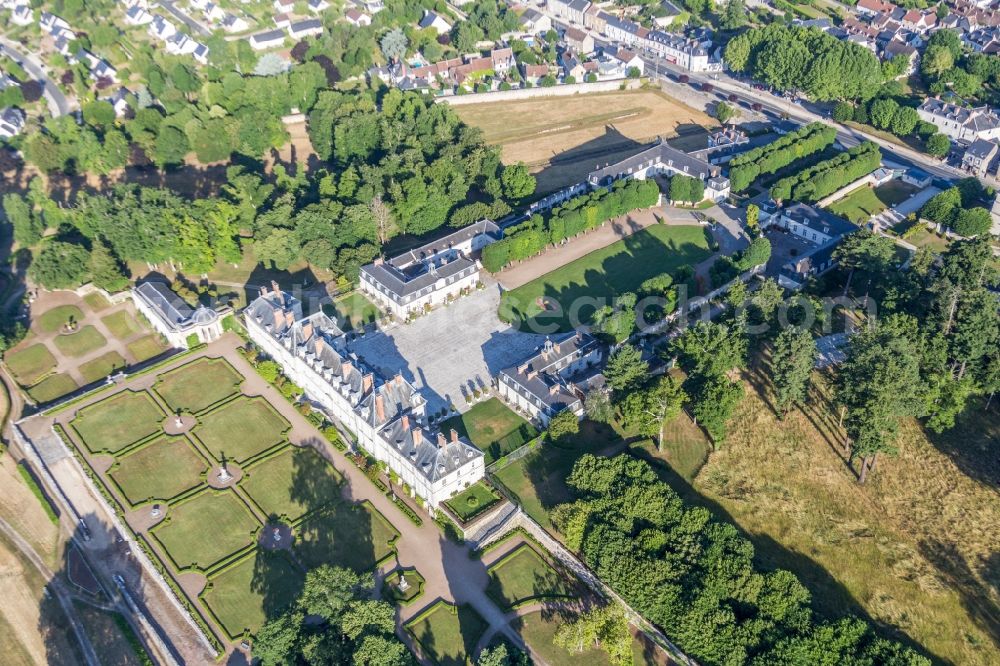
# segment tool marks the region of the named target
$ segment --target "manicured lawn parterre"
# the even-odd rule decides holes
[[[49,376],[26,391],[32,399],[41,404],[54,400],[74,391],[78,388],[76,383],[69,375],[58,373]]]
[[[576,300],[582,297],[607,300],[607,304],[618,295],[636,290],[643,281],[658,274],[674,271],[684,264],[693,266],[711,256],[708,230],[698,225],[654,225],[555,270],[535,280],[503,294],[499,310],[499,318],[526,327],[526,321],[543,312],[539,300],[545,298],[562,306],[554,312],[550,302],[549,311],[536,319],[539,325],[558,325],[560,331],[572,330],[568,314]],[[585,306],[577,313],[585,324],[593,314],[595,307]]]
[[[78,321],[83,318],[83,314],[79,307],[72,305],[62,305],[48,310],[40,315],[37,319],[34,325],[43,332],[49,333],[58,331],[64,325],[70,321]]]
[[[607,652],[595,647],[591,647],[582,653],[574,654],[554,644],[555,633],[560,625],[573,617],[560,617],[559,614],[540,611],[535,611],[512,621],[512,626],[521,638],[551,666],[574,666],[585,663],[589,666],[610,666],[610,660]]]
[[[163,436],[117,459],[116,464],[110,472],[110,476],[118,486],[130,504],[135,505],[149,499],[168,500],[201,483],[201,473],[208,469],[207,461],[196,452],[186,437],[171,437]]]
[[[829,206],[831,212],[840,215],[857,224],[864,223],[871,217],[907,199],[917,190],[914,186],[895,180],[875,188],[868,186],[857,188]]]
[[[268,618],[276,617],[297,598],[303,586],[304,574],[281,552],[264,552],[256,549],[249,557],[211,577],[206,589],[201,595],[202,600],[231,639],[237,639],[246,630],[252,633],[256,632]]]
[[[151,334],[127,344],[127,348],[136,363],[140,363],[163,353],[166,349],[156,334]]]
[[[181,410],[192,413],[197,413],[237,392],[244,377],[222,358],[207,358],[203,357],[160,376],[154,388],[172,410]]]
[[[531,600],[559,597],[571,597],[576,595],[575,586],[551,565],[529,544],[523,543],[489,567],[490,583],[486,592],[505,611]]]
[[[126,364],[125,360],[118,352],[112,351],[81,365],[78,369],[87,384],[104,379],[110,375],[125,368]]]
[[[344,331],[351,330],[374,322],[379,314],[378,308],[362,294],[358,292],[353,292],[335,300],[332,305],[327,307],[328,316],[333,316]]]
[[[113,454],[135,442],[142,440],[160,430],[162,421],[165,415],[146,392],[123,391],[99,402],[81,409],[70,424],[91,453],[104,452]]]
[[[409,604],[419,597],[422,593],[425,580],[417,570],[407,569],[390,573],[385,577],[381,596],[398,604]],[[408,587],[404,593],[399,587],[400,575],[406,582]]]
[[[165,521],[153,528],[152,533],[164,548],[178,569],[192,567],[207,570],[220,561],[252,543],[258,530],[261,526],[241,500],[232,490],[219,491],[207,490],[192,498],[170,506]]]
[[[445,502],[449,509],[459,517],[463,522],[467,522],[499,502],[502,498],[481,480]]]
[[[56,361],[54,357],[45,345],[41,343],[37,343],[17,351],[9,352],[5,355],[5,361],[19,383],[23,386],[30,386],[34,384],[43,376],[56,367]]]
[[[240,462],[246,461],[280,443],[291,425],[262,398],[239,397],[206,414],[199,417],[199,424],[194,430],[195,435],[217,460],[221,460],[223,455],[228,459]]]
[[[472,658],[476,644],[489,625],[471,606],[465,605],[456,607],[443,601],[438,601],[405,626],[407,630],[419,644],[423,655],[437,664],[444,666],[465,666]]]
[[[112,304],[101,294],[96,292],[88,294],[84,297],[84,301],[91,310],[98,312],[108,308]]]
[[[474,406],[467,412],[444,421],[441,425],[442,433],[453,429],[461,436],[466,437],[485,454],[485,464],[489,464],[516,449],[538,435],[538,431],[527,421],[507,407],[503,402],[496,398],[491,398]]]
[[[240,485],[265,514],[277,516],[288,522],[293,522],[306,514],[339,500],[341,475],[312,448],[301,448],[290,446],[278,454],[246,469]]]
[[[93,326],[87,325],[74,333],[56,336],[53,340],[56,347],[66,356],[75,357],[83,356],[103,347],[107,342],[103,335]]]
[[[307,516],[295,529],[297,535],[295,550],[300,562],[309,569],[326,564],[350,567],[357,571],[368,571],[394,551],[393,544],[400,534],[379,512],[365,503],[357,504],[341,502]]]
[[[112,335],[121,340],[128,338],[144,329],[139,323],[127,310],[120,310],[116,312],[106,316],[101,319]]]

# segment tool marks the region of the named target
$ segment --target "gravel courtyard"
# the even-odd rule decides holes
[[[543,342],[545,336],[520,332],[498,319],[497,314],[500,298],[499,284],[484,275],[485,288],[422,317],[409,324],[394,324],[375,333],[370,333],[349,343],[351,349],[386,377],[392,376],[401,369],[404,377],[422,391],[428,401],[428,414],[453,404],[460,413],[472,407],[464,397],[475,387],[489,387],[500,369],[517,363]]]

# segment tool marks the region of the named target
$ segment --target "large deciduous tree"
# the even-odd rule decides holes
[[[809,381],[816,356],[816,345],[810,330],[788,327],[777,336],[771,360],[771,379],[774,386],[776,406],[781,414],[786,414],[794,404],[803,405],[807,396]]]

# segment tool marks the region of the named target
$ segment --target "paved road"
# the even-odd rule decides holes
[[[48,76],[45,71],[44,66],[34,55],[25,55],[19,49],[24,48],[6,38],[0,37],[0,44],[3,48],[2,51],[9,55],[16,61],[20,62],[23,67],[32,77],[43,85],[43,92],[53,117],[68,114],[72,108],[70,102],[57,86]]]
[[[176,7],[173,0],[161,0],[159,5],[163,8],[175,18],[185,24],[192,32],[205,36],[211,35],[210,31],[197,21],[187,14]]]

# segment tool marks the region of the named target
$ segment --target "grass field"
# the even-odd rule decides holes
[[[66,335],[58,335],[53,340],[56,347],[66,356],[75,357],[83,356],[99,349],[105,345],[107,341],[104,337],[95,327],[88,325],[74,333]]]
[[[583,180],[596,164],[616,161],[634,153],[639,146],[662,136],[667,137],[715,126],[716,120],[656,90],[638,90],[594,93],[563,97],[475,104],[453,107],[464,122],[482,129],[487,142],[501,146],[504,164],[525,162],[539,178],[538,193],[550,192]]]
[[[439,600],[428,614],[421,613],[417,620],[406,625],[406,629],[420,645],[422,653],[434,663],[444,666],[465,666],[467,661],[471,661],[477,641],[489,625],[471,606],[454,606]]]
[[[104,317],[101,320],[105,325],[113,336],[121,340],[128,338],[144,329],[127,310],[120,310]]]
[[[995,405],[989,415],[974,401],[954,429],[942,435],[929,435],[914,421],[903,424],[898,441],[899,457],[880,457],[878,469],[865,486],[860,487],[835,450],[841,438],[823,384],[814,390],[810,406],[778,421],[760,394],[751,390],[735,415],[726,446],[714,453],[694,481],[694,491],[715,510],[731,516],[753,539],[759,564],[766,568],[783,567],[795,572],[811,590],[815,607],[824,616],[838,616],[849,611],[865,614],[913,639],[945,663],[980,665],[999,663],[1000,621],[996,592],[1000,587],[1000,505],[997,501],[998,471],[996,442],[1000,442],[1000,418]]]
[[[282,417],[262,398],[250,398],[240,397],[199,418],[200,424],[194,429],[194,433],[216,459],[221,460],[223,455],[227,458],[239,462],[245,461],[281,442],[289,426],[288,422]]]
[[[112,304],[101,294],[96,292],[88,294],[84,297],[84,301],[95,313],[106,309]]]
[[[857,188],[829,206],[829,210],[835,214],[840,215],[857,224],[865,223],[871,217],[905,200],[916,191],[915,187],[901,181],[892,181],[884,185],[874,188],[867,186]]]
[[[560,304],[562,310],[544,314],[536,319],[541,324],[557,323],[562,331],[572,330],[568,315],[574,302],[579,298],[604,299],[607,304],[617,295],[636,290],[644,280],[664,272],[672,272],[682,265],[694,265],[711,256],[707,229],[697,225],[685,226],[654,225],[546,274],[539,278],[503,294],[500,307],[501,319],[522,322],[544,312],[538,301],[544,297]],[[594,307],[580,308],[579,316],[586,322],[593,315]]]
[[[193,566],[206,570],[221,560],[252,543],[256,532],[261,526],[233,491],[218,492],[209,490],[169,508],[167,518],[151,531],[163,546],[179,569]]]
[[[93,453],[104,451],[112,454],[158,431],[164,416],[160,409],[146,392],[123,391],[81,410],[71,423],[89,451]]]
[[[538,435],[538,431],[528,422],[510,409],[498,398],[491,398],[474,406],[467,412],[442,422],[441,427],[442,433],[453,429],[461,436],[466,437],[484,453],[486,465],[518,448]]]
[[[691,481],[697,474],[707,460],[712,447],[704,432],[698,427],[684,411],[668,423],[664,431],[664,451],[658,451],[656,441],[647,441],[634,444],[631,448],[634,454],[643,457],[657,458],[666,463],[686,480]]]
[[[40,331],[48,333],[56,332],[65,324],[71,320],[78,321],[83,318],[83,314],[79,307],[72,305],[62,305],[48,310],[40,315],[36,320],[35,325]]]
[[[30,386],[34,384],[44,375],[56,367],[56,361],[54,357],[44,344],[38,343],[16,351],[8,352],[5,356],[5,361],[18,382],[23,386]]]
[[[379,312],[378,308],[362,294],[356,291],[336,299],[331,305],[324,306],[324,310],[335,319],[345,332],[374,322],[378,316]]]
[[[117,351],[111,351],[81,365],[78,370],[83,377],[85,382],[89,383],[101,380],[114,373],[123,369],[126,364],[124,359]]]
[[[529,600],[558,597],[569,597],[575,595],[574,585],[542,558],[534,548],[527,544],[521,544],[489,568],[490,582],[486,592],[502,609],[508,610]]]
[[[276,616],[299,596],[304,578],[302,572],[290,562],[283,553],[267,553],[256,550],[251,556],[211,578],[208,587],[201,595],[202,600],[217,618],[225,631],[231,638],[236,639],[246,630],[254,634],[267,619]]]
[[[308,515],[296,529],[297,537],[295,551],[300,561],[309,569],[325,564],[344,566],[360,571],[369,571],[380,561],[393,552],[393,543],[400,534],[381,514],[365,505],[340,502],[326,509]]]
[[[201,358],[160,376],[154,388],[172,410],[180,410],[191,413],[198,413],[210,406],[236,393],[244,378],[228,362],[221,358]]]
[[[486,511],[501,500],[499,495],[481,480],[445,502],[449,509],[459,517],[463,522],[467,522],[476,516]]]
[[[161,342],[159,338],[156,334],[150,334],[125,345],[137,364],[156,356],[164,352],[166,348]]]
[[[537,611],[516,619],[512,625],[519,636],[551,666],[574,666],[578,664],[586,664],[590,666],[610,666],[611,662],[608,653],[594,646],[581,653],[572,653],[554,644],[555,633],[561,623],[573,618]]]
[[[111,478],[116,482],[130,504],[134,505],[148,499],[167,500],[201,483],[201,473],[208,469],[207,463],[193,448],[185,437],[171,437],[163,436],[119,458],[115,467],[110,473]]]
[[[247,469],[240,485],[267,516],[279,516],[286,521],[293,522],[307,513],[339,500],[341,476],[330,464],[311,448],[304,449],[290,446],[281,453]]]
[[[27,390],[32,399],[41,404],[54,400],[75,390],[78,388],[76,382],[68,375],[60,373],[56,373],[49,376]]]

